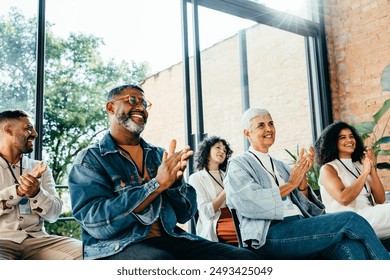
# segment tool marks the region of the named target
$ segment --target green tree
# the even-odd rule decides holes
[[[36,67],[35,57],[36,39],[36,19],[25,19],[23,15],[14,8],[10,10],[8,17],[0,15],[0,95],[1,99],[0,108],[2,110],[10,108],[29,108],[32,112],[34,108],[35,69]]]
[[[145,78],[149,71],[149,64],[122,61],[117,63],[112,59],[104,62],[99,49],[104,43],[102,39],[93,35],[72,33],[65,39],[57,37],[51,30],[51,24],[47,22],[46,33],[45,76],[44,120],[44,158],[48,165],[52,168],[54,177],[57,183],[63,183],[67,175],[67,169],[79,151],[90,144],[107,127],[104,106],[105,102],[104,93],[115,85],[123,83],[139,83]],[[11,8],[7,16],[0,17],[0,73],[2,77],[0,84],[1,103],[0,110],[8,108],[24,108],[33,113],[34,109],[36,62],[36,18],[27,19],[17,8]]]

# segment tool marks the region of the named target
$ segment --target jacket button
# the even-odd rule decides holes
[[[135,178],[134,174],[133,176],[132,174],[131,179],[134,180]]]
[[[33,200],[33,203],[37,203],[37,200]]]
[[[18,220],[21,221],[23,220],[23,217],[21,216],[19,216]]]
[[[118,250],[120,246],[118,245],[120,244],[116,244],[114,249],[117,250]]]
[[[11,196],[9,196],[9,199],[12,200],[14,198],[11,194]]]

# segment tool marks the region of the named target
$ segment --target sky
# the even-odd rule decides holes
[[[166,69],[182,60],[181,13],[180,0],[82,0],[46,0],[46,20],[53,24],[52,29],[57,36],[66,38],[70,32],[92,34],[103,39],[106,45],[100,50],[105,59],[113,58],[119,61],[123,59],[127,61],[148,62],[153,73]],[[235,34],[241,29],[254,25],[252,22],[204,8],[199,6],[200,48],[204,49]],[[0,14],[5,14],[11,5],[19,7],[27,16],[37,15],[37,0],[0,0]],[[192,6],[188,5],[190,48],[190,54],[192,54]]]

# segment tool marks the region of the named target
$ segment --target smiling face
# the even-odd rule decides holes
[[[225,161],[226,157],[226,149],[225,145],[221,142],[217,142],[211,147],[209,157],[209,168],[210,170],[210,165],[214,166],[218,166],[217,167]]]
[[[339,158],[350,158],[356,147],[356,141],[354,136],[351,130],[347,128],[343,129],[339,132],[337,146],[339,153]]]
[[[251,122],[250,131],[244,129],[244,133],[251,143],[252,147],[256,150],[265,153],[267,153],[270,146],[275,142],[275,138],[276,132],[272,118],[270,115],[262,116],[258,116],[252,119]]]
[[[120,126],[135,134],[140,134],[144,130],[147,120],[148,116],[148,112],[142,105],[142,101],[145,100],[144,95],[141,91],[135,88],[126,88],[118,95],[114,97],[116,101],[112,101],[107,103],[107,110],[111,117],[115,119],[111,124],[115,126]],[[130,104],[128,96],[133,97],[139,102],[135,105]],[[127,98],[120,98],[125,97]]]
[[[12,132],[13,140],[13,147],[18,150],[19,154],[26,153],[30,153],[33,151],[33,147],[34,141],[37,136],[38,135],[31,122],[30,118],[26,117],[22,117],[17,120],[13,121],[11,126],[13,133]]]

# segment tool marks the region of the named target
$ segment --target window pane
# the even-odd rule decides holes
[[[280,158],[291,159],[284,149],[286,149],[295,154],[297,145],[306,148],[313,144],[310,107],[305,52],[304,37],[292,33],[262,25],[259,25],[247,31],[247,44],[249,76],[249,84],[251,107],[258,107],[267,109],[271,114],[273,118],[277,132],[276,140],[272,148],[272,153]]]
[[[244,137],[241,127],[242,106],[240,68],[240,49],[238,31],[246,28],[246,36],[249,90],[251,107],[261,107],[269,110],[276,123],[277,133],[277,140],[271,151],[274,155],[283,159],[291,160],[285,149],[295,153],[297,145],[307,147],[312,144],[311,121],[304,40],[303,36],[243,20],[228,32],[225,30],[227,37],[218,37],[217,33],[213,35],[212,30],[227,26],[229,22],[239,22],[241,20],[225,13],[221,22],[219,12],[206,10],[199,8],[199,14],[203,108],[204,132],[210,136],[215,135],[225,138],[230,144],[235,153],[240,153],[244,151]],[[147,79],[144,88],[147,94],[157,94],[156,104],[150,112],[148,126],[144,133],[147,139],[159,145],[167,146],[170,139],[177,138],[180,148],[184,141],[184,111],[182,87],[178,86],[182,81],[182,65],[178,64]],[[192,133],[197,133],[195,101],[195,96],[193,59],[191,58],[190,70],[191,78]],[[209,38],[216,38],[209,44],[205,44]],[[169,94],[170,98],[164,98]]]
[[[0,111],[11,109],[23,109],[35,115],[36,64],[36,41],[37,19],[37,1],[25,0],[2,0],[0,3],[0,93],[1,100],[0,105]]]
[[[274,155],[287,160],[291,159],[285,149],[295,153],[297,145],[305,148],[313,144],[311,122],[305,51],[304,37],[286,31],[260,24],[254,24],[246,29],[246,52],[248,68],[248,86],[250,101],[250,107],[259,107],[269,110],[275,122],[277,133],[276,141],[271,150]],[[236,33],[204,50],[201,55],[204,121],[205,131],[209,136],[216,135],[226,138],[231,144],[234,151],[239,153],[244,151],[244,137],[241,126],[242,105],[240,71],[240,36]],[[205,36],[214,24],[218,26],[217,22],[209,24],[208,29],[204,29],[200,36]],[[243,28],[249,24],[243,24]]]
[[[272,9],[287,13],[293,15],[301,17],[306,19],[310,19],[309,15],[308,4],[310,9],[317,5],[316,2],[318,1],[308,0],[248,0],[256,3],[264,5]]]
[[[45,109],[44,157],[52,167],[55,180],[60,184],[66,184],[68,168],[78,151],[100,138],[107,127],[107,115],[105,111],[105,93],[114,86],[125,83],[141,83],[147,76],[178,63],[181,59],[181,33],[180,2],[150,0],[138,1],[116,0],[108,1],[74,0],[46,0],[47,46],[45,66]],[[155,98],[153,94],[146,97],[154,104]]]

